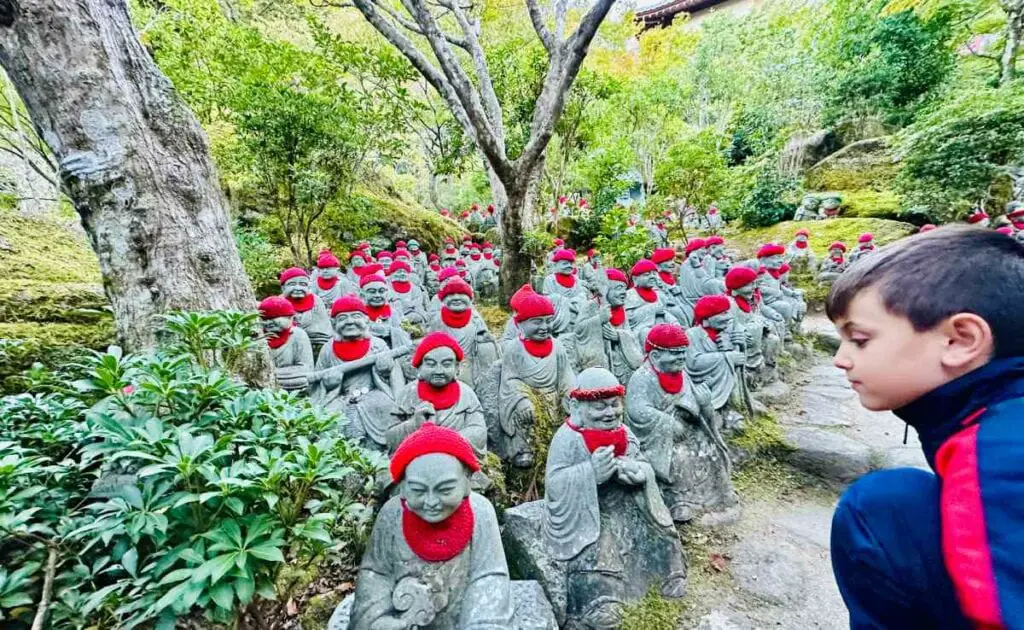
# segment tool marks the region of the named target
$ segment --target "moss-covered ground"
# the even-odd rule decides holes
[[[810,231],[810,247],[819,260],[827,255],[828,245],[836,241],[843,241],[849,247],[855,246],[860,235],[866,232],[873,233],[877,245],[882,246],[913,233],[917,229],[911,224],[894,220],[870,218],[838,218],[824,221],[798,222],[790,221],[782,222],[766,228],[743,229],[729,228],[724,234],[728,246],[739,251],[743,255],[752,256],[762,244],[769,242],[778,242],[785,245],[792,241],[797,230],[805,228]]]

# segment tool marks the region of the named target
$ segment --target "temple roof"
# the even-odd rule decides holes
[[[651,28],[655,26],[669,26],[676,15],[680,13],[691,13],[712,7],[726,0],[667,0],[654,6],[636,12],[636,20],[643,21],[646,28]]]

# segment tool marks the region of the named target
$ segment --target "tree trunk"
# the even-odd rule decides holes
[[[498,203],[497,197],[504,197],[504,204],[499,206],[501,214],[499,226],[503,255],[500,271],[500,304],[506,305],[514,292],[524,284],[529,283],[531,279],[531,262],[529,256],[523,252],[523,218],[528,206],[529,178],[523,178],[506,186],[498,182],[497,189],[492,183],[492,190]]]
[[[1021,32],[1024,25],[1024,7],[1020,6],[1022,2],[1013,2],[1012,6],[1006,7],[1007,19],[1007,27],[1006,40],[1003,53],[1000,62],[1001,73],[999,86],[1005,86],[1015,78],[1015,69],[1017,56],[1020,44]]]
[[[113,307],[120,344],[135,351],[154,345],[157,316],[170,310],[252,309],[256,302],[233,241],[225,199],[200,125],[138,41],[123,0],[0,0],[0,61],[26,105],[33,122],[59,162],[62,185],[73,202],[99,260],[107,295]]]

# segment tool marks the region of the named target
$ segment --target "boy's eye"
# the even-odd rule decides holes
[[[868,342],[868,338],[852,338],[850,341],[858,348],[864,348]]]

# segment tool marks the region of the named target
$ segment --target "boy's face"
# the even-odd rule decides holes
[[[843,369],[865,408],[876,411],[896,409],[905,405],[952,379],[943,368],[943,358],[949,347],[948,338],[940,331],[941,327],[922,332],[916,331],[907,318],[888,312],[878,291],[870,287],[854,297],[845,316],[834,321],[841,334],[841,345],[834,358],[835,366]]]

